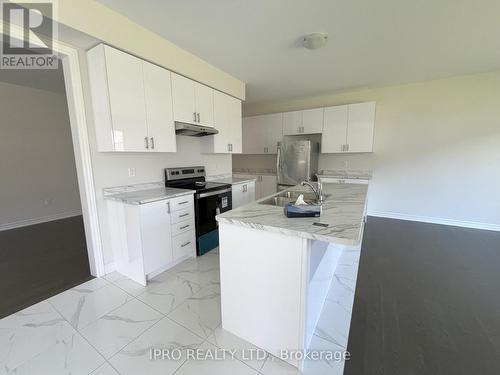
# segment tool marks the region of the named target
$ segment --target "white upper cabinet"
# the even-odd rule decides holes
[[[112,132],[112,144],[109,148],[110,151],[145,151],[145,138],[147,137],[146,114],[144,102],[144,87],[141,60],[117,50],[106,46],[104,50],[104,60],[107,77],[107,95],[109,103],[109,118],[113,124],[106,124],[106,128]],[[104,96],[94,95],[97,100],[105,100]],[[101,118],[96,118],[96,125],[101,126]]]
[[[373,139],[375,119],[375,102],[369,102],[325,108],[321,150],[322,153],[350,153],[373,152]]]
[[[185,77],[179,75],[171,72],[172,80],[173,108],[175,121],[187,123],[197,123],[195,99],[195,82]]]
[[[373,152],[374,122],[375,124],[375,102],[370,102],[366,103],[361,103],[349,105],[349,115],[347,133],[347,152]]]
[[[317,109],[302,110],[302,132],[306,134],[318,134],[322,133],[323,128],[324,116],[324,108],[315,108]]]
[[[219,133],[211,136],[206,136],[202,138],[202,151],[205,153],[242,153],[242,127],[241,104],[240,100],[218,91],[214,91],[214,124]]]
[[[311,134],[321,133],[323,128],[323,108],[317,108],[315,109],[287,112],[283,113],[283,135],[288,135]]]
[[[294,111],[288,112],[283,113],[283,135],[294,135],[299,134],[302,126],[302,111]]]
[[[277,154],[277,144],[282,140],[283,114],[278,112],[277,114],[263,115],[248,117],[243,119],[243,154]]]
[[[214,127],[214,91],[213,89],[199,83],[195,82],[195,100],[197,115],[197,124],[203,126]]]
[[[136,152],[175,152],[175,133],[172,115],[172,107],[169,71],[155,66],[135,57],[110,47],[101,44],[90,50],[87,55],[91,94],[98,150],[102,152],[113,151]]]
[[[199,125],[213,127],[214,125],[214,89],[174,73],[172,74],[173,109],[175,121]]]
[[[176,142],[175,129],[173,117],[171,82],[171,72],[155,65],[144,61],[143,63],[144,89],[145,96],[147,125],[149,138],[149,147],[150,151],[161,152],[176,152]]]
[[[321,153],[339,153],[344,151],[347,140],[348,109],[347,104],[342,106],[329,107],[324,109],[324,124],[321,143]]]

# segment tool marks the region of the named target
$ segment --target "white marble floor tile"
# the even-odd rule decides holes
[[[199,292],[188,298],[168,315],[172,319],[202,337],[206,338],[213,335],[215,330],[221,323],[221,301],[220,294],[214,292],[206,289],[201,289]]]
[[[96,290],[92,290],[79,286],[68,290],[50,298],[49,301],[65,319],[67,319],[72,326],[77,329],[81,329],[102,316],[120,306],[132,298],[125,292],[109,282],[107,285]]]
[[[345,309],[345,307],[335,302],[329,300],[325,300],[322,311],[315,330],[315,334],[325,340],[341,348],[345,348],[347,345],[350,325],[351,313]]]
[[[176,275],[182,278],[197,284],[205,288],[210,289],[217,292],[220,290],[220,273],[219,268],[215,267],[211,268],[208,268],[205,270],[194,269],[190,268],[181,270],[176,273]]]
[[[260,372],[261,374],[268,375],[298,375],[303,374],[297,368],[286,362],[276,357],[270,355],[265,362]]]
[[[304,375],[321,375],[325,374],[332,375],[342,375],[344,370],[344,354],[345,350],[337,345],[316,335],[313,335],[309,350],[319,352],[324,354],[323,357],[317,360],[307,360],[304,367]],[[326,353],[332,353],[327,356]]]
[[[73,288],[74,289],[76,289],[88,291],[95,291],[107,285],[108,285],[108,281],[102,278],[94,278]]]
[[[258,371],[261,369],[268,355],[264,350],[260,349],[248,342],[225,330],[220,325],[215,331],[214,335],[209,337],[207,340],[219,348],[233,351],[235,353],[235,357],[239,359],[254,369]]]
[[[168,318],[164,318],[159,322],[150,328],[110,359],[110,363],[118,370],[121,375],[136,375],[140,374],[155,375],[169,375],[174,373],[184,362],[186,358],[186,349],[194,349],[199,347],[203,340],[185,328],[174,322]],[[151,349],[167,349],[171,350],[176,349],[183,351],[180,359],[161,359],[151,360]]]
[[[84,328],[80,332],[104,357],[109,358],[123,348],[137,337],[143,332],[161,319],[164,316],[140,301],[134,299],[108,313]]]
[[[124,277],[117,280],[113,281],[113,284],[120,288],[129,294],[133,296],[136,296],[146,291],[149,285],[145,286],[142,285],[126,277]],[[148,282],[148,284],[152,283]]]
[[[91,375],[121,375],[108,363],[106,362],[90,374]]]
[[[259,373],[257,371],[236,359],[226,354],[226,360],[217,359],[219,360],[213,359],[188,359],[176,373],[176,375],[255,375]],[[213,353],[220,353],[216,356],[222,356],[222,352],[216,347],[206,342],[205,342],[200,346],[199,350],[202,351],[201,358],[207,358],[205,354],[207,350]]]
[[[75,331],[65,319],[47,302],[43,301],[0,320],[0,374],[4,374],[53,346],[59,341],[71,336]]]
[[[200,286],[188,280],[183,279],[174,275],[168,275],[168,277],[163,277],[161,282],[159,281],[153,284],[143,293],[137,296],[138,299],[158,310],[165,314],[169,314],[172,311],[189,297],[200,290]]]
[[[110,282],[114,282],[121,279],[125,277],[125,276],[120,273],[116,271],[114,271],[110,273],[105,275],[103,278]]]
[[[100,355],[97,352],[79,333],[75,332],[74,334],[57,342],[56,344],[47,350],[13,370],[8,374],[31,375],[87,375],[99,367],[104,362],[104,358]]]

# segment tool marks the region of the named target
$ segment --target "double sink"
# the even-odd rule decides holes
[[[298,197],[302,194],[305,202],[309,205],[321,205],[317,198],[316,194],[311,192],[295,191],[283,191],[278,194],[274,196],[259,202],[259,204],[272,205],[272,206],[283,207],[287,204],[291,203],[295,203]],[[329,195],[323,194],[324,201]]]

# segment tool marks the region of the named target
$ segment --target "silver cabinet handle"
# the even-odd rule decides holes
[[[230,144],[231,152],[233,151],[233,146],[234,145]]]
[[[146,137],[144,138],[145,142],[145,148],[148,149],[149,149],[149,141],[148,137]]]
[[[197,121],[196,112],[193,112],[194,120],[195,123]]]
[[[200,117],[200,113],[197,114],[197,120],[199,124],[201,122]]]
[[[189,213],[184,213],[186,214],[179,215],[179,218],[181,218],[189,215]]]
[[[170,215],[171,211],[170,202],[167,202],[167,213],[169,213]]]
[[[190,241],[187,242],[183,244],[181,244],[181,247],[184,247],[190,244],[192,242]]]
[[[188,224],[189,225],[185,225],[179,228],[180,230],[188,228],[190,225]]]
[[[181,205],[189,203],[189,201],[182,201],[184,202],[180,202],[177,204]]]
[[[228,144],[228,151],[230,151],[230,144]]]
[[[151,139],[151,146],[152,144],[151,148],[154,149],[155,149],[155,144],[154,137],[149,138]]]

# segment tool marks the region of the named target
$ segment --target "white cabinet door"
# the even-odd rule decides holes
[[[277,154],[277,148],[278,142],[281,142],[283,134],[283,115],[281,112],[276,114],[265,115],[259,116],[259,120],[261,131],[263,135],[262,143],[265,149],[264,153],[269,154]]]
[[[322,153],[339,153],[344,152],[347,142],[347,132],[349,109],[348,111],[349,105],[344,105],[342,106],[329,107],[324,109],[324,121],[322,137],[321,150]]]
[[[303,117],[302,116],[302,111],[294,111],[288,112],[283,113],[283,135],[296,135],[301,133],[302,121]]]
[[[277,177],[275,176],[271,176],[263,175],[262,177],[261,175],[261,180],[260,193],[261,197],[265,197],[273,194],[276,193],[277,189]]]
[[[214,124],[219,133],[212,136],[203,137],[202,142],[202,149],[204,153],[241,153],[242,147],[242,128],[241,105],[241,101],[218,91],[214,91]]]
[[[165,267],[173,261],[171,230],[171,220],[168,208],[168,201],[165,200],[141,205],[140,213],[141,217],[141,233],[143,252],[144,265],[145,273],[148,274]]]
[[[255,182],[247,182],[239,184],[232,185],[232,207],[233,209],[247,204],[253,202],[255,199]]]
[[[147,134],[142,65],[142,60],[110,47],[104,46],[107,78],[113,139],[114,151],[146,151],[146,140]]]
[[[148,62],[143,62],[144,90],[145,96],[147,125],[149,141],[149,150],[155,152],[176,152],[176,143],[175,128],[173,119],[173,115],[170,71],[166,70]]]
[[[232,207],[233,209],[241,206],[245,204],[245,193],[243,190],[243,184],[234,184],[236,185],[232,185]]]
[[[241,100],[234,98],[230,96],[226,95],[228,97],[227,102],[228,119],[231,132],[230,142],[231,146],[231,153],[242,153],[242,105]]]
[[[314,109],[306,110],[302,111],[302,133],[309,134],[315,134],[322,133],[323,128],[324,114],[324,108],[318,108]]]
[[[187,78],[171,72],[173,104],[173,110],[174,120],[180,122],[195,124],[197,124],[195,98],[195,82]]]
[[[283,133],[283,113],[276,113],[278,114],[262,115],[243,118],[243,154],[277,154],[277,144],[281,141]]]
[[[247,187],[245,204],[251,203],[251,202],[255,201],[256,192],[255,191],[255,183],[253,180],[252,182],[246,183]]]
[[[349,105],[349,109],[347,133],[347,152],[373,152],[373,140],[375,116],[375,102],[368,102],[366,103],[361,103]]]
[[[199,83],[195,83],[195,106],[197,114],[197,124],[203,126],[214,127],[214,90],[207,86],[203,85]]]
[[[243,118],[242,123],[242,132],[243,154],[259,154],[264,152],[264,148],[261,144],[262,136],[259,127],[258,120],[258,116],[252,116]]]

